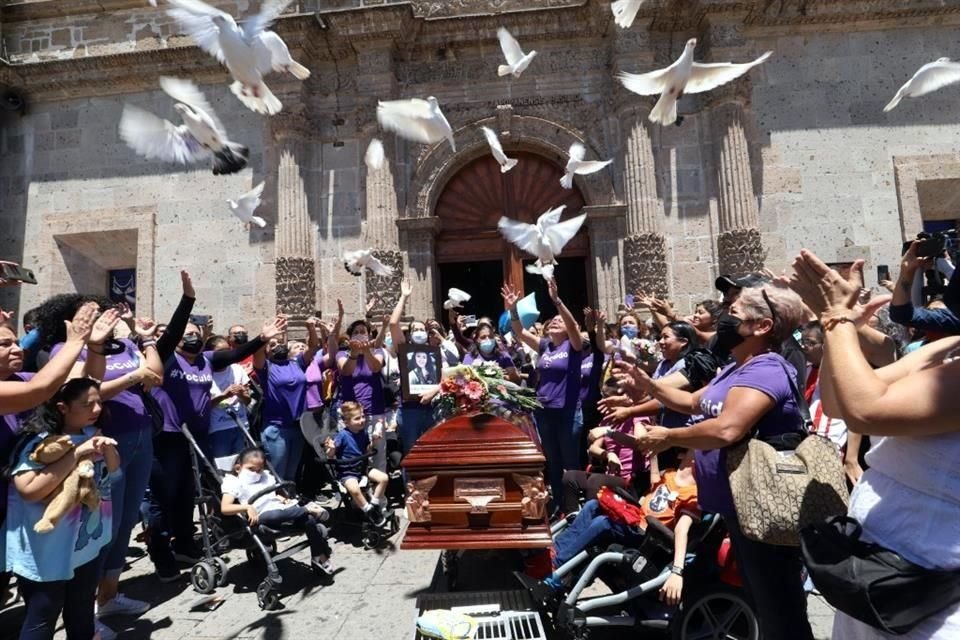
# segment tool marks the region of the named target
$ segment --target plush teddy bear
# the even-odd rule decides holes
[[[34,526],[35,532],[43,534],[52,531],[58,521],[76,505],[83,504],[93,511],[100,506],[100,497],[95,478],[95,467],[92,460],[84,458],[77,465],[48,497],[43,516]],[[75,446],[69,436],[50,436],[41,441],[30,455],[30,460],[37,463],[47,465],[54,463],[73,450]]]

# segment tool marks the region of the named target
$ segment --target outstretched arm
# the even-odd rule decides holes
[[[580,329],[572,314],[559,297],[557,285],[555,278],[551,278],[548,282],[548,290],[552,300],[558,311],[564,323],[572,349],[576,351],[581,351],[583,347],[582,337],[580,333]]]
[[[157,341],[157,351],[161,362],[166,362],[173,354],[175,349],[182,339],[194,305],[196,295],[191,278],[186,271],[181,271],[181,277],[183,294],[177,308],[174,312],[163,335]]]

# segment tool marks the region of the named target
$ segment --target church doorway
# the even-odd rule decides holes
[[[439,318],[447,317],[442,305],[449,287],[461,288],[474,296],[462,312],[466,314],[498,316],[504,307],[498,293],[502,282],[508,280],[521,289],[524,296],[535,291],[541,318],[549,318],[555,311],[547,293],[546,283],[541,276],[526,273],[523,267],[533,262],[533,258],[504,241],[496,227],[501,215],[532,224],[547,209],[566,204],[563,219],[579,215],[586,202],[578,189],[565,190],[560,185],[563,169],[544,157],[533,153],[508,151],[508,155],[519,160],[518,166],[506,174],[501,173],[499,164],[488,154],[467,164],[448,182],[437,201],[435,215],[441,220],[436,250],[440,286],[436,312]],[[564,301],[579,319],[589,300],[589,240],[585,224],[580,232],[565,248],[556,271]]]

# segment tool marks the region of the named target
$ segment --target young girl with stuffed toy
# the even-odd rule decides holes
[[[98,382],[84,377],[69,381],[29,419],[23,430],[9,473],[11,479],[6,527],[6,569],[17,576],[20,591],[26,604],[26,616],[19,635],[20,640],[49,640],[53,638],[58,618],[62,612],[67,637],[73,640],[88,640],[99,636],[95,628],[94,603],[101,568],[97,557],[112,538],[111,480],[120,463],[114,440],[100,435],[98,427],[102,406]],[[49,514],[47,502],[51,498],[58,502],[64,499],[58,490],[70,474],[84,461],[93,462],[93,483],[99,493],[99,505],[95,510],[78,502],[68,502],[51,530],[39,534],[36,525]],[[63,455],[46,465],[35,461],[39,445],[49,437],[65,434],[70,440],[62,443]]]

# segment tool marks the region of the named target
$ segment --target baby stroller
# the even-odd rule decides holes
[[[226,584],[227,564],[219,557],[233,548],[244,548],[248,561],[262,560],[266,568],[266,575],[256,589],[258,604],[264,610],[276,609],[279,604],[278,588],[283,580],[277,565],[279,561],[290,558],[309,547],[309,542],[304,538],[278,552],[277,539],[304,535],[300,528],[274,529],[262,525],[253,526],[242,516],[224,516],[221,511],[221,486],[225,473],[231,469],[236,456],[221,457],[212,461],[205,455],[188,427],[184,425],[181,430],[190,443],[191,462],[194,475],[204,557],[192,567],[190,575],[193,588],[200,593],[209,594]],[[296,487],[294,482],[280,482],[255,494],[247,501],[251,504],[264,495],[276,491],[295,495]],[[246,428],[237,423],[250,446],[258,446]],[[276,472],[268,461],[267,468],[276,478]]]
[[[360,483],[361,489],[367,494],[369,462],[376,454],[375,450],[358,457],[339,461],[328,457],[324,444],[327,439],[335,435],[334,427],[318,424],[316,420],[301,419],[301,431],[314,453],[317,460],[325,469],[328,480],[335,491],[336,505],[332,508],[331,517],[338,525],[359,528],[361,536],[360,540],[363,548],[368,550],[378,548],[399,531],[399,516],[389,508],[384,510],[385,524],[381,526],[374,525],[354,504],[346,488],[338,479],[340,469],[349,468],[362,463]],[[385,439],[380,446],[386,446]]]
[[[691,529],[688,541],[682,602],[678,607],[668,607],[659,601],[658,593],[671,574],[674,539],[673,532],[654,517],[648,517],[646,533],[636,549],[613,543],[599,544],[583,551],[555,571],[558,576],[573,579],[573,586],[565,596],[522,574],[516,574],[545,613],[551,615],[554,624],[564,637],[579,640],[586,638],[591,628],[614,627],[667,631],[674,640],[721,637],[733,640],[759,640],[759,624],[751,602],[743,590],[732,556],[722,521],[718,516],[707,515]],[[596,579],[600,579],[614,593],[593,597],[581,597],[584,590]],[[552,528],[553,535],[559,535],[573,520],[569,518],[558,522]],[[616,490],[619,495],[639,506],[635,498],[626,491]]]

